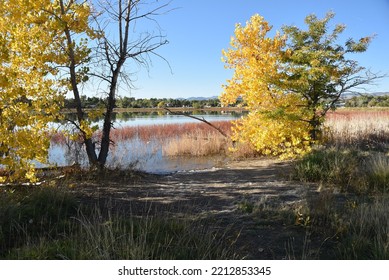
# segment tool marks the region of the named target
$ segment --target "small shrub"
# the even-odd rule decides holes
[[[386,192],[389,188],[389,158],[385,155],[379,154],[374,156],[370,157],[369,161],[367,161],[366,172],[367,182],[370,189],[376,191],[382,192]]]
[[[252,213],[254,211],[255,207],[254,203],[247,200],[242,200],[244,201],[239,202],[236,208],[244,213]]]
[[[342,150],[334,148],[317,150],[305,156],[295,165],[294,172],[294,178],[307,182],[319,182],[336,186],[343,190],[346,190],[358,183],[357,179],[359,176],[360,170],[360,163],[362,159],[362,155],[358,151],[346,149]]]

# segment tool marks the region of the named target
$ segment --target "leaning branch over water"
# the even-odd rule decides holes
[[[180,112],[174,112],[168,108],[165,107],[164,109],[170,113],[170,114],[175,115],[185,116],[191,118],[205,123],[215,129],[225,137],[228,138],[228,136],[218,127],[209,122],[202,117],[202,118],[197,117],[192,115],[188,113]]]

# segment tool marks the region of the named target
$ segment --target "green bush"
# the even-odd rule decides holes
[[[302,158],[301,160],[297,162],[294,168],[294,178],[306,182],[319,182],[338,187],[343,190],[346,190],[358,183],[356,179],[360,176],[360,167],[363,157],[358,151],[346,149],[329,148],[329,149],[316,150]]]
[[[381,153],[373,152],[367,154],[357,150],[331,148],[329,149],[317,150],[307,155],[295,164],[293,177],[298,180],[306,182],[318,182],[328,186],[336,187],[343,191],[349,191],[359,193],[386,193],[389,188],[389,157]]]

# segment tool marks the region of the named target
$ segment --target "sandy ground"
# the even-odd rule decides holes
[[[173,217],[192,216],[205,221],[215,221],[218,227],[226,227],[237,235],[236,245],[244,258],[252,259],[274,259],[299,258],[304,246],[305,230],[300,226],[295,225],[293,214],[290,218],[282,217],[281,213],[294,213],[298,207],[306,202],[307,196],[314,194],[317,187],[290,180],[291,163],[268,159],[255,159],[257,160],[234,161],[221,168],[214,168],[209,170],[186,172],[180,172],[168,175],[141,175],[135,180],[131,178],[114,180],[108,179],[95,185],[88,180],[81,184],[81,188],[75,188],[84,202],[98,202],[104,209],[116,211],[124,211],[133,215],[143,215],[149,213],[160,215],[169,215]]]

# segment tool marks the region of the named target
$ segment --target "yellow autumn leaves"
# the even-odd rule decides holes
[[[1,0],[0,5],[0,166],[2,170],[0,177],[0,182],[23,178],[35,181],[34,170],[36,162],[46,162],[49,145],[48,130],[48,123],[58,117],[60,107],[65,90],[66,80],[58,76],[58,66],[68,64],[68,58],[63,42],[66,38],[60,28],[61,24],[68,24],[71,30],[76,33],[88,30],[89,6],[85,4],[80,4],[68,5],[69,9],[66,14],[61,14],[59,1],[43,0]],[[89,54],[84,42],[78,49],[80,60],[84,59]],[[85,125],[84,129],[89,133],[90,128]]]
[[[286,44],[286,38],[277,33],[273,38],[266,37],[271,28],[261,15],[255,15],[243,26],[237,23],[235,31],[235,36],[231,38],[230,48],[223,51],[223,60],[226,64],[226,68],[234,69],[233,77],[223,87],[224,91],[220,97],[221,102],[226,105],[235,103],[237,98],[241,97],[249,111],[248,115],[235,122],[233,141],[249,142],[253,148],[263,155],[270,155],[288,158],[303,154],[309,151],[311,142],[308,123],[299,120],[304,119],[303,100],[297,95],[283,90],[278,84],[283,78],[281,69],[284,65],[279,61]]]
[[[348,39],[343,45],[338,42],[339,35],[345,30],[345,26],[341,24],[330,26],[329,22],[336,15],[332,12],[328,12],[324,18],[320,19],[313,15],[308,15],[305,19],[306,31],[295,26],[282,26],[282,34],[276,33],[273,37],[269,37],[270,26],[260,15],[254,15],[244,26],[236,24],[235,35],[231,40],[230,48],[223,52],[223,60],[228,68],[235,69],[232,79],[227,81],[220,99],[225,104],[234,103],[237,98],[241,97],[250,112],[248,116],[236,122],[234,139],[238,141],[249,142],[260,154],[280,156],[284,158],[295,157],[309,151],[312,145],[320,140],[326,113],[334,109],[342,94],[380,78],[377,74],[372,73],[359,65],[357,61],[347,58],[348,53],[360,53],[366,51],[373,37],[369,36],[358,40]]]

